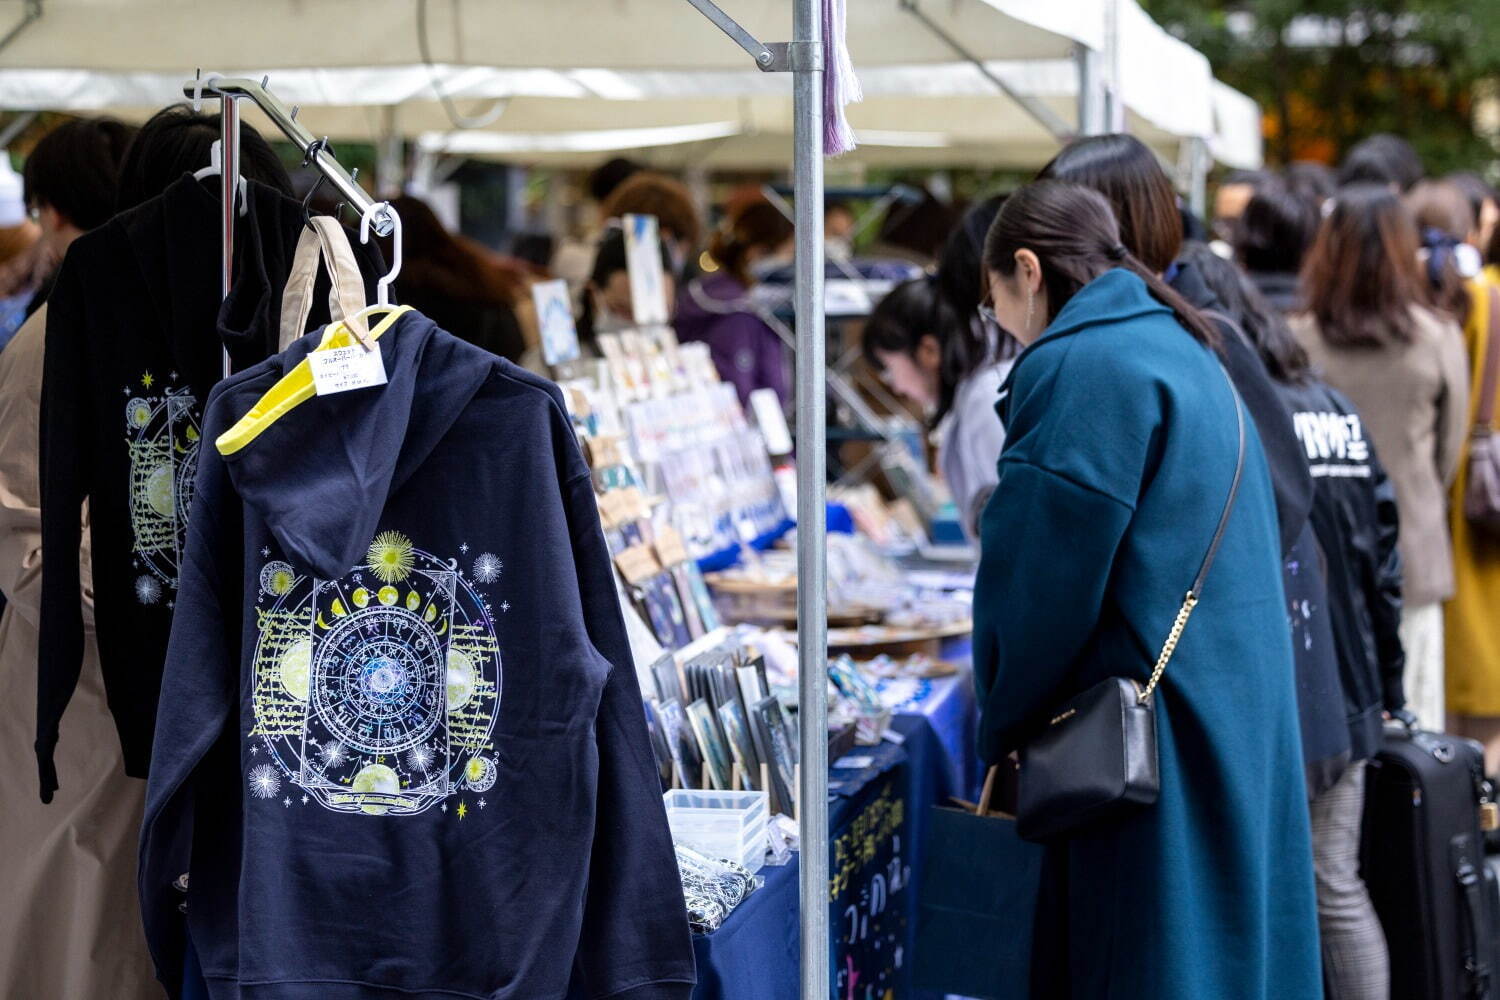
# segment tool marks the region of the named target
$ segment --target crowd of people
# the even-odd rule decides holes
[[[981,557],[975,592],[975,664],[982,757],[996,765],[1035,740],[1068,699],[1119,676],[1152,693],[1161,758],[1157,801],[1049,845],[1036,933],[1035,996],[1282,997],[1384,998],[1389,991],[1388,945],[1359,870],[1367,768],[1391,719],[1480,740],[1490,774],[1500,770],[1500,541],[1470,500],[1470,461],[1493,427],[1500,328],[1500,194],[1472,173],[1430,179],[1406,142],[1380,135],[1353,147],[1337,169],[1306,163],[1228,177],[1205,224],[1187,212],[1152,151],[1124,134],[1074,140],[1027,185],[973,205],[939,238],[922,228],[931,268],[880,300],[861,332],[865,361],[932,426],[939,472]],[[742,396],[769,387],[790,404],[790,358],[753,296],[756,286],[791,259],[792,222],[758,190],[733,197],[709,236],[689,190],[678,180],[617,159],[590,178],[599,223],[584,237],[506,257],[447,229],[426,203],[402,196],[405,261],[396,296],[482,348],[540,369],[539,336],[527,289],[545,277],[566,278],[577,301],[581,350],[597,355],[599,335],[634,323],[623,217],[656,216],[673,324],[681,341],[705,341],[720,373]],[[38,552],[37,423],[48,287],[69,242],[207,161],[216,121],[174,108],[137,130],[103,118],[69,122],[42,139],[27,161],[21,191],[0,171],[0,534],[10,547],[0,588],[12,604],[0,626],[0,662],[34,662]],[[241,171],[287,194],[293,182],[269,145],[247,131]],[[19,915],[0,922],[0,947],[22,965],[28,933]],[[846,255],[855,234],[851,211],[832,204],[827,225]],[[2,729],[23,758],[31,719],[21,712]],[[7,672],[7,705],[32,706],[18,670]],[[137,822],[139,801],[123,801],[109,823]],[[41,835],[19,819],[0,843]],[[102,693],[84,686],[78,702],[104,712]]]
[[[976,589],[975,675],[981,698],[981,753],[993,764],[1030,744],[1069,698],[1121,673],[1144,686],[1222,509],[1234,466],[1236,408],[1249,417],[1254,442],[1197,612],[1173,631],[1156,695],[1162,773],[1157,804],[1050,846],[1034,971],[1034,996],[1318,996],[1384,999],[1391,989],[1388,945],[1359,871],[1367,767],[1391,718],[1483,741],[1490,774],[1500,767],[1500,639],[1492,614],[1500,585],[1500,543],[1467,499],[1471,448],[1492,430],[1495,372],[1487,371],[1500,281],[1500,196],[1473,174],[1427,179],[1411,146],[1390,135],[1356,145],[1337,170],[1310,163],[1231,177],[1220,189],[1211,229],[1186,213],[1152,154],[1134,138],[1104,135],[1072,142],[1028,186],[976,208],[954,233],[935,275],[898,287],[876,310],[864,333],[867,358],[942,430],[963,398],[959,436],[941,435],[940,467],[983,554]]]

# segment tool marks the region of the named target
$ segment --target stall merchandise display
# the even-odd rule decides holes
[[[331,999],[397,992],[489,995],[504,983],[528,996],[562,996],[572,979],[593,995],[613,995],[652,981],[663,995],[683,995],[694,974],[682,893],[631,654],[590,479],[556,387],[400,308],[373,325],[389,379],[380,389],[314,394],[308,359],[321,348],[358,347],[343,323],[221,383],[206,408],[195,512],[176,609],[143,831],[141,882],[148,940],[166,980],[190,935],[207,977],[221,991],[269,981]],[[421,871],[426,893],[378,893],[382,871]],[[192,865],[185,927],[170,883]],[[453,942],[500,942],[455,954]]]

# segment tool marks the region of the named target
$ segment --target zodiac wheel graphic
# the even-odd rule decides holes
[[[313,707],[324,724],[349,749],[370,754],[398,753],[427,739],[439,725],[445,708],[446,671],[437,637],[419,616],[402,608],[371,607],[344,618],[321,640],[313,665]]]
[[[260,589],[252,703],[255,721],[250,734],[286,781],[301,788],[308,799],[334,811],[393,816],[418,814],[461,790],[485,791],[496,784],[498,769],[492,738],[501,695],[501,656],[487,600],[457,571],[457,565],[417,549],[401,532],[384,531],[372,541],[365,565],[335,581],[298,576],[290,565],[271,559],[261,572],[276,585]]]

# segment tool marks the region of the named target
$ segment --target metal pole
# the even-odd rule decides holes
[[[806,1000],[830,997],[828,778],[827,741],[826,424],[824,279],[825,269],[823,213],[824,187],[823,137],[824,51],[822,32],[822,0],[793,0],[794,142],[796,371],[798,636],[801,763],[798,804],[801,856],[800,861],[801,995]]]
[[[1118,133],[1125,131],[1125,108],[1122,90],[1120,51],[1121,47],[1120,30],[1120,0],[1105,0],[1104,41],[1104,58],[1106,66],[1105,111],[1105,132]]]
[[[1105,131],[1103,124],[1105,116],[1104,95],[1100,70],[1100,54],[1080,43],[1074,47],[1074,56],[1078,74],[1078,134],[1086,136],[1099,134]]]
[[[1189,203],[1191,211],[1200,219],[1207,221],[1207,181],[1212,159],[1205,140],[1199,136],[1188,139],[1190,160],[1189,192]]]
[[[239,203],[238,181],[240,172],[239,111],[237,100],[232,96],[226,95],[221,98],[221,143],[220,147],[221,187],[222,254],[221,289],[222,297],[227,298],[232,284],[235,232],[235,225]],[[226,345],[223,355],[223,375],[227,379],[232,373],[229,353]]]

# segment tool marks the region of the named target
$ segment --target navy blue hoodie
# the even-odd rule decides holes
[[[259,405],[250,430],[202,452],[163,687],[142,837],[140,890],[147,935],[162,979],[175,993],[184,928],[172,879],[191,871],[186,921],[214,1000],[556,999],[686,1000],[695,976],[690,937],[637,684],[588,475],[556,387],[405,312],[379,339],[390,383],[270,408],[319,334],[217,386],[206,405],[204,442],[214,441]]]

